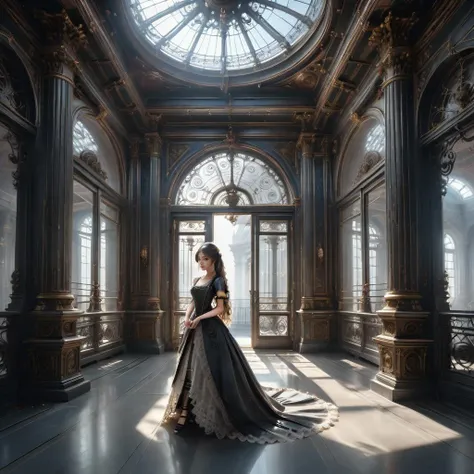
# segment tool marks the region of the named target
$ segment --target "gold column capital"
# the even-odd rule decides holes
[[[369,41],[370,46],[377,48],[380,56],[380,62],[379,64],[381,72],[387,83],[395,77],[406,76],[411,74],[413,63],[413,55],[410,46],[410,35],[414,25],[419,21],[414,12],[410,17],[400,17],[396,16],[390,11],[385,17],[382,23],[373,29]]]
[[[147,146],[147,150],[150,157],[160,158],[161,156],[162,138],[158,132],[151,132],[145,134],[145,139]]]

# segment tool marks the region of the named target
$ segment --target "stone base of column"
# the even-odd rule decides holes
[[[333,326],[334,324],[335,314],[333,311],[315,310],[306,310],[300,309],[298,312],[300,323],[300,340],[298,345],[298,349],[300,353],[318,352],[329,349],[333,340],[334,330]]]
[[[427,376],[427,359],[432,340],[423,338],[425,322],[430,313],[419,311],[400,311],[393,307],[390,301],[387,301],[387,306],[377,313],[382,320],[383,326],[383,333],[373,339],[379,347],[379,371],[371,384],[371,389],[375,392],[394,402],[406,401],[425,396],[430,390],[430,383]]]
[[[129,326],[131,337],[127,342],[127,346],[130,350],[143,353],[162,354],[165,350],[162,334],[162,316],[164,311],[160,310],[148,311],[133,310],[128,313]]]
[[[31,335],[23,343],[23,364],[25,377],[20,384],[20,397],[24,400],[33,401],[66,402],[90,390],[90,382],[85,380],[80,370],[81,351],[81,344],[84,338],[76,335],[76,322],[81,313],[77,311],[54,312],[44,311],[36,311],[27,316],[27,323],[32,329]]]

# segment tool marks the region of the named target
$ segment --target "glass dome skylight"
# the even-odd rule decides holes
[[[260,69],[277,59],[283,60],[307,34],[321,17],[325,0],[265,0],[240,2],[233,0],[128,0],[136,25],[148,42],[167,58],[177,61],[182,67],[210,71],[224,75],[247,69],[254,70]]]

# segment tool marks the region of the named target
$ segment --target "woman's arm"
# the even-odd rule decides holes
[[[186,327],[189,327],[190,325],[190,318],[195,308],[194,301],[193,299],[190,304],[188,306],[186,310],[185,318],[184,323]]]
[[[191,328],[195,328],[199,324],[200,320],[207,319],[213,317],[218,316],[223,313],[224,309],[224,303],[222,299],[217,299],[217,304],[215,308],[208,312],[194,319],[191,323]]]

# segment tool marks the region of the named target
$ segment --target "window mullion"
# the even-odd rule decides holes
[[[94,192],[93,211],[92,241],[92,291],[93,293],[99,283],[100,255],[100,191]]]
[[[361,207],[361,228],[362,244],[361,248],[362,262],[362,285],[369,283],[370,273],[370,263],[369,258],[370,254],[369,247],[369,240],[368,225],[367,212],[368,208],[367,195],[362,189],[360,193]],[[362,297],[362,294],[359,296]]]

